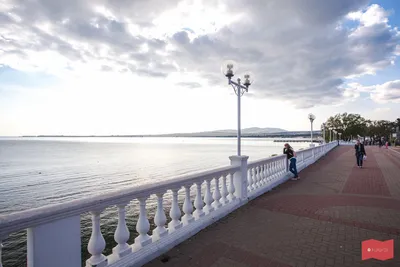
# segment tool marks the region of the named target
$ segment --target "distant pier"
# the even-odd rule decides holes
[[[274,139],[273,142],[277,142],[292,143],[299,143],[297,142],[305,143],[303,142],[312,143],[310,142],[316,143],[320,143],[323,141],[321,140],[315,140],[311,141],[311,139],[300,139],[296,138],[298,139]]]

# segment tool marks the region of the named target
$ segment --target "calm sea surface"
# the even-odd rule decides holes
[[[229,156],[236,154],[236,138],[115,138],[111,137],[103,138],[0,138],[0,214],[8,213],[51,204],[65,202],[70,200],[138,185],[172,178],[178,175],[189,174],[223,166],[229,166]],[[244,138],[242,142],[242,154],[250,156],[249,161],[268,157],[272,154],[282,154],[283,143],[274,143],[271,139],[261,138]],[[20,266],[25,262],[15,261],[15,257],[22,257],[25,252],[21,245],[25,242],[24,233],[11,236],[5,243],[5,260],[10,264],[4,266]],[[90,232],[84,230],[91,227],[85,224],[85,217],[82,221],[83,236],[87,236]],[[295,149],[306,147],[308,143],[292,143]],[[116,221],[108,223],[112,229]],[[116,215],[107,217],[117,219]],[[109,231],[111,240],[113,231]],[[110,215],[116,211],[108,211]],[[127,222],[133,224],[134,220]]]
[[[0,138],[0,214],[42,206],[47,204],[63,202],[81,197],[152,182],[156,180],[164,180],[179,175],[197,172],[217,167],[229,165],[229,156],[236,154],[236,138],[117,138],[110,137],[106,138]],[[270,139],[242,139],[242,154],[250,156],[249,161],[267,157],[273,154],[281,154],[283,143],[273,143]],[[306,143],[293,143],[295,148],[306,147]]]

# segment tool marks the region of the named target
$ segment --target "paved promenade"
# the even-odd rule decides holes
[[[367,146],[366,150],[368,158],[364,163],[364,168],[360,169],[355,164],[354,148],[349,146],[341,146],[336,148],[325,157],[300,173],[301,181],[289,181],[272,191],[259,197],[196,235],[145,266],[150,267],[168,267],[173,266],[192,267],[196,266],[213,267],[276,267],[357,267],[384,266],[391,267],[400,266],[400,155],[387,149]],[[361,261],[361,242],[370,239],[386,240],[393,239],[395,244],[394,259],[386,261],[371,260]]]

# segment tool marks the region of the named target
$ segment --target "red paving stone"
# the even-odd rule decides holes
[[[233,267],[273,266],[282,267],[371,267],[379,266],[390,267],[400,266],[400,199],[394,198],[388,191],[387,184],[393,184],[397,181],[393,174],[399,173],[387,168],[397,168],[396,164],[382,163],[383,157],[390,157],[379,155],[380,165],[374,156],[384,152],[374,147],[367,147],[368,158],[364,169],[354,168],[355,158],[352,147],[340,146],[301,173],[302,180],[288,182],[254,200],[180,244],[162,256],[145,265],[147,267],[176,266]],[[373,260],[361,261],[361,242],[369,239],[385,240],[394,239],[395,244],[394,259],[383,261]]]
[[[318,171],[325,167],[327,165],[333,160],[335,160],[339,158],[345,153],[346,153],[350,150],[354,150],[352,146],[340,146],[340,149],[335,149],[330,152],[329,151],[329,156],[323,156],[318,162],[318,164],[313,164],[308,167],[303,171],[307,172]]]
[[[398,153],[392,151],[388,151],[388,153],[383,153],[387,159],[393,163],[395,165],[400,168],[400,154],[396,154]],[[399,176],[400,178],[400,173]]]
[[[355,221],[350,221],[325,215],[318,214],[317,211],[328,207],[351,206],[372,207],[396,210],[400,213],[400,200],[384,199],[377,198],[372,202],[370,198],[366,197],[343,195],[320,196],[316,195],[292,195],[281,198],[278,197],[270,199],[266,198],[260,198],[248,204],[260,208],[267,209],[274,212],[278,212],[325,221],[353,226],[360,228],[387,233],[390,234],[400,235],[400,224],[398,228],[380,226],[378,225]]]
[[[384,196],[390,196],[390,192],[387,185],[384,177],[381,170],[378,165],[374,155],[374,153],[367,153],[367,159],[368,160],[364,161],[363,168],[359,168],[355,165],[346,183],[342,193],[349,194],[377,195]],[[354,157],[354,161],[356,161],[355,156]]]
[[[290,265],[284,264],[259,255],[249,251],[230,246],[224,243],[220,242],[215,242],[210,245],[206,246],[204,249],[199,251],[197,255],[199,260],[191,262],[192,266],[214,266],[220,258],[223,258],[231,260],[236,263],[241,263],[247,266],[252,267],[268,266],[275,267],[291,267]],[[204,255],[208,255],[205,258]]]

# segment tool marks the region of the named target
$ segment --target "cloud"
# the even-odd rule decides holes
[[[364,86],[358,83],[349,83],[346,91],[356,94],[360,95],[360,93],[368,93],[371,99],[377,103],[383,104],[388,103],[400,103],[400,80],[392,80],[394,81],[389,81],[382,84],[368,86]]]
[[[352,100],[359,96],[359,91],[347,85],[352,78],[374,73],[390,65],[399,53],[400,34],[398,30],[388,24],[389,13],[377,4],[368,6],[368,0],[338,0],[329,2],[317,0],[254,0],[250,6],[245,0],[182,1],[174,0],[163,1],[159,0],[138,1],[118,0],[69,1],[53,0],[26,1],[22,0],[3,0],[0,6],[0,63],[24,71],[39,69],[57,75],[97,73],[96,71],[123,73],[162,79],[169,77],[173,73],[195,73],[201,79],[206,79],[209,85],[226,87],[226,81],[220,73],[220,64],[224,59],[231,58],[239,61],[243,70],[249,69],[256,74],[256,83],[250,87],[251,97],[284,100],[299,108],[308,108],[317,105],[338,104],[345,99]],[[386,87],[373,95],[374,99],[381,101],[396,101],[398,89]],[[178,84],[192,89],[196,84]]]
[[[388,107],[384,108],[380,107],[382,108],[376,108],[375,107],[374,112],[379,113],[385,113],[390,111],[392,109]]]
[[[180,83],[176,83],[176,85],[185,87],[193,89],[202,87],[203,86],[199,83],[195,82],[178,82]]]
[[[378,103],[387,103],[391,102],[396,103],[400,103],[400,80],[393,80],[395,81],[390,81],[383,84],[374,86],[374,89],[371,94],[371,99],[372,99]]]

